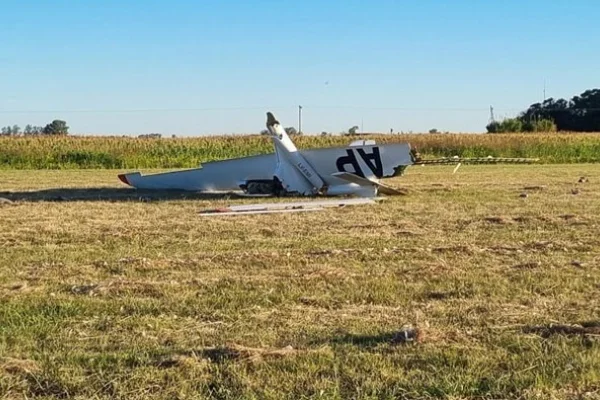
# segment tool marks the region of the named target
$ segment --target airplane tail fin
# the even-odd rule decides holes
[[[267,124],[266,122],[267,127],[273,126],[277,124],[280,124],[271,112],[267,112]]]
[[[281,140],[283,136],[287,136],[287,135],[284,129],[281,125],[280,123],[271,112],[267,112],[267,120],[266,124],[267,128],[271,135],[279,137]]]
[[[274,144],[277,162],[274,174],[281,182],[285,190],[291,192],[297,192],[303,194],[317,194],[324,188],[325,183],[314,168],[310,165],[299,151],[287,133],[271,112],[267,112],[267,126]]]

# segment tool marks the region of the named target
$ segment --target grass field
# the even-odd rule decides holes
[[[196,167],[199,163],[217,160],[273,152],[273,145],[268,137],[256,135],[231,135],[188,138],[142,139],[123,137],[0,137],[0,169],[26,169],[139,168],[179,168]],[[532,134],[413,134],[363,136],[381,143],[408,142],[425,157],[485,157],[489,156],[506,157],[539,157],[543,163],[563,163],[600,162],[600,133],[594,133],[537,133]],[[294,141],[300,149],[347,145],[351,141],[362,137],[334,136],[294,136]]]
[[[389,198],[381,205],[302,214],[203,219],[195,214],[203,208],[249,201],[198,196],[140,194],[122,187],[111,170],[0,171],[0,197],[11,199],[0,204],[0,398],[115,398],[124,399],[233,398],[304,399],[459,398],[600,399],[600,164],[518,166],[464,166],[453,176],[451,167],[409,167],[407,175],[387,182],[409,189],[409,196]],[[577,183],[582,175],[590,182]]]

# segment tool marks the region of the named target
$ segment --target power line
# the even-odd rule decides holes
[[[0,110],[0,114],[17,113],[133,113],[156,112],[175,112],[198,111],[228,111],[251,110],[260,110],[282,108],[280,107],[213,107],[209,108],[159,108],[137,109],[111,109],[89,110],[76,110],[72,109],[60,110]]]
[[[264,106],[258,107],[254,106],[252,107],[234,107],[190,108],[159,108],[137,109],[102,109],[94,110],[90,109],[84,110],[71,109],[55,110],[0,110],[0,114],[17,113],[133,113],[156,112],[184,112],[223,111],[258,110],[289,108],[291,107],[272,106],[274,107]],[[485,108],[429,108],[407,107],[387,107],[383,106],[379,107],[347,106],[295,106],[300,108],[300,110],[305,108],[316,109],[337,109],[360,110],[375,110],[408,111],[485,111]]]
[[[417,111],[462,112],[489,112],[491,108],[457,108],[431,107],[427,108],[411,107],[383,107],[343,106],[270,106],[250,107],[222,107],[200,108],[159,108],[137,109],[119,109],[77,110],[73,109],[53,110],[0,110],[0,114],[82,114],[105,113],[121,113],[176,112],[201,112],[258,110],[281,109],[290,109],[295,108],[301,110],[305,109],[322,110],[335,110],[333,109],[346,110],[381,111],[400,111],[413,112]],[[582,107],[580,108],[540,108],[540,111],[600,111],[600,107]],[[525,111],[521,108],[505,108],[503,109],[494,109],[494,111],[515,112]]]

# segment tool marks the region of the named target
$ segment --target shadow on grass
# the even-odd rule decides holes
[[[523,328],[523,333],[536,334],[544,338],[549,338],[556,335],[573,336],[596,336],[600,335],[600,321],[588,321],[575,325],[552,324],[541,326],[527,326]]]
[[[28,191],[10,191],[0,192],[0,198],[4,198],[14,202],[66,202],[89,201],[103,201],[122,202],[129,201],[144,202],[159,201],[182,200],[212,200],[234,198],[243,198],[239,194],[233,193],[205,193],[175,190],[142,190],[126,188],[57,188],[55,189],[48,189]]]
[[[394,345],[406,344],[419,341],[421,335],[418,329],[405,329],[397,331],[386,332],[375,334],[360,334],[344,333],[327,339],[311,342],[310,345],[322,345],[326,344],[333,345],[351,345],[364,348],[365,349],[373,349],[383,344]]]
[[[214,363],[219,364],[231,361],[241,361],[243,360],[253,362],[262,360],[266,358],[283,358],[310,351],[312,350],[297,350],[290,346],[282,348],[253,348],[234,344],[229,345],[205,348],[188,351],[181,351],[166,357],[158,357],[152,364],[160,368],[170,368],[180,366],[199,361],[203,359],[207,359]]]
[[[165,357],[157,357],[152,364],[157,367],[162,369],[178,367],[184,365],[191,360],[207,359],[214,363],[219,364],[233,360],[238,360],[241,358],[238,352],[235,351],[226,347],[218,347],[220,348],[201,349],[194,351],[186,351],[177,353],[177,354]]]
[[[318,353],[329,349],[331,345],[349,345],[359,347],[367,351],[391,351],[394,346],[416,343],[421,340],[421,332],[417,329],[410,328],[397,331],[370,335],[356,334],[347,334],[336,335],[332,337],[315,340],[308,343],[308,347],[295,348],[291,346],[280,348],[256,348],[233,344],[222,345],[191,350],[178,351],[172,354],[163,354],[158,356],[152,361],[152,365],[161,368],[169,368],[185,366],[203,359],[207,359],[216,364],[220,364],[232,361],[247,361],[254,362],[268,359],[289,357],[300,354]]]

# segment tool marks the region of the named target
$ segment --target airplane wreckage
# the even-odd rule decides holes
[[[332,207],[376,203],[378,194],[393,195],[406,194],[406,191],[383,184],[380,180],[401,175],[409,165],[458,164],[454,171],[463,163],[534,162],[538,159],[502,159],[494,158],[472,159],[448,158],[423,161],[408,143],[377,145],[373,140],[360,140],[352,142],[348,147],[340,147],[299,150],[272,113],[268,112],[266,124],[275,149],[274,153],[206,163],[199,168],[144,175],[139,172],[120,174],[119,179],[124,183],[138,189],[179,190],[202,192],[242,192],[249,196],[353,196],[359,199],[348,199],[291,203],[276,203],[233,206],[204,212],[200,215],[230,215],[284,212],[314,211]]]

